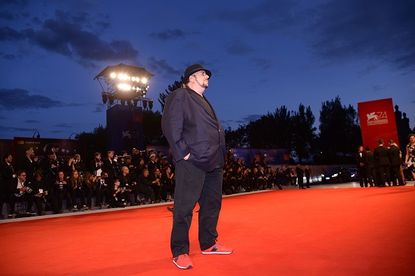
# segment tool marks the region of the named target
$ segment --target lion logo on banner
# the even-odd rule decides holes
[[[388,124],[388,120],[387,113],[388,112],[382,111],[378,112],[371,112],[366,114],[367,120],[367,126],[374,125]]]

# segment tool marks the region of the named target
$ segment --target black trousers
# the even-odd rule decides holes
[[[182,160],[177,162],[175,170],[176,174],[176,183],[174,197],[173,226],[171,237],[171,250],[174,257],[183,254],[189,254],[189,231],[192,220],[193,210],[197,202],[199,203],[199,233],[198,237],[201,250],[207,249],[215,244],[218,236],[217,229],[216,230],[221,207],[222,197],[223,168],[217,168],[210,172],[206,172],[196,167],[190,161]]]
[[[304,187],[303,183],[304,185],[303,176],[299,176],[298,178],[297,176],[299,189],[304,189]]]
[[[34,195],[25,193],[20,196],[16,196],[15,194],[12,194],[10,198],[10,213],[13,214],[15,213],[15,208],[16,202],[26,202],[26,212],[30,212],[34,199]]]
[[[387,165],[379,165],[381,166],[376,166],[375,171],[376,169],[376,180],[377,186],[382,187],[384,187],[386,182],[388,182],[389,184],[390,178],[390,167]]]
[[[368,187],[368,182],[367,171],[366,167],[362,166],[359,166],[358,169],[358,175],[361,188],[362,187]]]
[[[390,176],[391,178],[391,182],[392,182],[395,187],[397,184],[396,180],[398,179],[398,185],[402,186],[404,183],[401,171],[401,166],[399,165],[395,166],[391,166],[391,172]]]

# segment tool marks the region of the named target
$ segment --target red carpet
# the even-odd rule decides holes
[[[219,228],[220,242],[235,249],[234,254],[229,256],[205,256],[200,254],[197,242],[197,219],[193,224],[191,234],[191,255],[195,268],[189,271],[178,271],[171,262],[169,246],[169,236],[171,224],[171,214],[163,207],[159,207],[31,221],[0,224],[0,275],[54,275],[58,274],[77,275],[275,275],[415,275],[415,187],[393,187],[391,188],[291,190],[270,192],[224,199]]]

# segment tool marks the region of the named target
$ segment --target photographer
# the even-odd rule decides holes
[[[53,201],[54,213],[62,213],[63,205],[63,201],[66,200],[66,207],[72,206],[71,198],[70,193],[70,189],[66,180],[64,172],[61,169],[57,174],[57,178],[54,183],[53,186]]]
[[[144,196],[144,201],[148,203],[154,203],[155,199],[154,192],[152,188],[151,189],[152,182],[150,176],[150,174],[148,169],[144,169],[141,176],[139,177],[138,186],[138,190],[140,194]]]
[[[98,177],[93,174],[89,172],[85,172],[85,174],[81,176],[83,180],[84,194],[86,198],[87,207],[90,209],[92,209],[92,197],[94,196],[94,192],[96,189],[97,181]]]
[[[37,168],[37,164],[35,160],[37,159],[35,155],[35,153],[33,147],[29,147],[25,152],[25,156],[20,165],[19,164],[19,168],[25,171],[26,171],[28,181],[33,181],[35,172],[36,172]]]
[[[122,207],[126,206],[125,196],[124,191],[125,191],[123,187],[122,189],[119,179],[115,179],[111,195],[109,205],[110,203],[110,207],[114,208],[118,207]]]
[[[118,177],[118,168],[117,159],[115,158],[115,154],[113,150],[109,150],[108,152],[107,150],[107,158],[104,160],[102,170],[108,174],[108,177],[111,182],[114,182],[115,178]]]
[[[146,170],[147,168],[144,158],[140,158],[139,157],[138,162],[136,165],[136,174],[134,174],[138,177],[140,177],[142,174],[145,168]]]
[[[245,192],[246,190],[243,184],[244,184],[243,175],[243,167],[239,166],[235,166],[234,168],[235,172],[234,175],[234,179],[236,187],[236,192]]]
[[[160,169],[160,166],[158,158],[156,154],[157,153],[152,152],[149,157],[150,159],[147,165],[149,171],[153,173],[156,168]]]
[[[151,187],[153,190],[155,201],[156,203],[160,202],[161,196],[162,183],[161,178],[161,172],[159,168],[155,168],[151,177]]]
[[[71,197],[73,205],[72,211],[84,210],[88,209],[85,203],[85,189],[84,184],[77,170],[73,170],[69,180],[69,185]]]
[[[128,167],[127,166],[123,166],[121,169],[121,174],[119,178],[120,184],[121,186],[124,190],[124,194],[127,201],[126,203],[132,204],[136,204],[136,200],[138,199],[134,198],[132,200],[132,195],[134,195],[134,192],[136,184],[134,181],[134,184],[130,176],[130,172]]]
[[[14,169],[12,162],[13,162],[13,156],[10,154],[6,154],[3,158],[1,162],[0,169],[0,214],[2,211],[4,202],[5,204],[9,203],[10,201],[13,188],[13,184],[17,176]]]
[[[62,168],[61,168],[56,155],[52,150],[48,155],[47,157],[48,158],[43,160],[41,166],[43,174],[45,177],[46,184],[53,187],[56,180],[58,176],[58,171],[64,169]]]
[[[83,163],[79,154],[75,154],[72,158],[69,158],[68,163],[69,164],[67,164],[70,171],[71,172],[75,171],[82,172],[84,169]]]
[[[46,185],[45,184],[42,174],[39,172],[35,172],[34,177],[34,181],[32,182],[32,186],[34,197],[34,201],[37,209],[37,213],[39,216],[43,214],[43,205],[44,203],[47,208],[49,208],[47,198],[49,192]]]
[[[95,152],[94,155],[94,160],[91,161],[90,167],[90,171],[95,175],[99,177],[102,175],[103,167],[104,164],[101,158],[101,153],[99,152]]]
[[[174,190],[174,180],[175,176],[173,171],[170,166],[166,166],[165,168],[164,166],[163,172],[161,177],[162,189],[162,199],[165,201],[169,201],[173,200]]]
[[[105,171],[99,178],[97,175],[96,184],[96,206],[100,206],[98,207],[102,208],[105,206],[104,202],[109,205],[111,188],[108,178],[108,175]]]
[[[26,202],[26,214],[31,214],[31,207],[34,200],[33,190],[27,180],[27,175],[25,171],[19,171],[17,174],[17,179],[13,181],[12,182],[12,194],[10,200],[10,213],[12,217],[16,216],[15,207],[15,205],[17,201],[22,202]]]
[[[142,154],[137,148],[133,148],[131,152],[131,155],[132,163],[136,165],[137,164],[139,163],[139,159],[141,158]]]

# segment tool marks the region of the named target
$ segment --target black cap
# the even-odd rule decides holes
[[[199,71],[205,71],[206,73],[209,77],[210,78],[212,74],[211,71],[208,70],[203,67],[202,65],[198,64],[194,64],[190,66],[186,68],[186,69],[183,76],[183,81],[186,82],[187,82],[188,78],[193,74]]]

